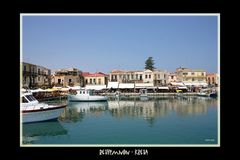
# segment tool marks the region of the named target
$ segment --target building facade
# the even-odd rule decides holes
[[[94,73],[84,72],[82,74],[84,81],[84,86],[89,85],[107,85],[108,79],[108,75],[101,72]]]
[[[37,65],[24,62],[22,64],[22,81],[23,87],[35,88],[44,87],[49,87],[51,84],[51,70],[42,66]]]
[[[177,80],[181,82],[201,82],[206,83],[206,71],[202,70],[191,69],[187,68],[180,68],[182,67],[176,69],[177,79]]]
[[[177,77],[177,74],[175,73],[169,73],[168,76],[168,83],[175,82],[179,81],[178,80]]]
[[[109,77],[109,81],[111,82],[128,83],[153,83],[155,87],[156,86],[166,85],[168,82],[168,73],[165,71],[158,70],[150,71],[152,70],[134,71],[128,71],[118,70],[114,70],[110,72]]]
[[[209,73],[205,76],[207,76],[206,80],[207,78],[207,83],[210,85],[219,85],[219,75],[215,73]]]
[[[52,81],[52,85],[55,86],[60,86],[64,87],[69,86],[83,86],[83,82],[82,73],[81,71],[75,68],[70,68],[68,69],[61,69],[57,70],[53,76]]]

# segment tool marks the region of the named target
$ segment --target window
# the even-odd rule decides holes
[[[111,79],[116,79],[114,77],[116,76],[112,75],[111,74]]]
[[[130,79],[130,75],[127,75],[127,79],[129,80]]]
[[[24,66],[24,71],[26,71],[26,66]]]
[[[151,75],[149,75],[149,79],[151,79]]]
[[[58,84],[62,83],[61,82],[61,79],[58,79]]]
[[[175,76],[171,76],[171,79],[175,78],[173,77]]]
[[[132,73],[131,78],[132,79],[134,79],[134,75]]]
[[[38,74],[40,74],[40,69],[38,69]]]
[[[127,78],[126,77],[126,75],[123,75],[123,79]]]
[[[202,71],[202,76],[204,76],[204,73]]]
[[[101,84],[101,79],[99,77],[98,82],[98,84]]]
[[[145,79],[147,79],[147,75],[145,75]]]
[[[192,72],[191,75],[194,75],[196,73]]]
[[[38,81],[40,81],[40,77],[38,75]]]
[[[92,84],[92,79],[90,77],[90,84]]]
[[[26,98],[30,101],[35,101],[36,99],[31,95],[26,95]]]
[[[213,76],[212,79],[212,83],[215,83],[215,80]]]
[[[71,81],[73,80],[69,79],[69,83],[73,82]]]
[[[185,73],[184,71],[183,75],[187,75],[186,71]]]
[[[166,79],[166,74],[164,74],[164,79]]]
[[[192,77],[192,81],[195,81],[194,77],[193,79]]]
[[[142,80],[142,74],[140,74],[140,80]]]
[[[88,79],[87,78],[85,82],[86,82],[87,85],[88,83]]]
[[[138,74],[135,75],[136,79],[138,79]]]
[[[160,79],[160,74],[158,74],[158,78]]]
[[[28,103],[28,102],[25,97],[22,97],[22,103]]]
[[[93,82],[95,85],[96,83],[96,79],[94,77]]]

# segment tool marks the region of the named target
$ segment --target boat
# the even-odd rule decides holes
[[[81,89],[77,91],[77,94],[68,94],[68,101],[73,102],[78,102],[76,101],[80,102],[78,101],[87,102],[102,101],[107,101],[108,99],[108,97],[107,96],[103,96],[93,95],[93,90],[85,89]]]
[[[217,97],[217,92],[215,90],[209,89],[202,89],[198,94],[198,96],[203,97],[213,97],[213,98]]]
[[[22,93],[21,98],[22,98],[21,107],[20,106],[22,117],[22,122],[25,123],[37,122],[53,120],[55,119],[55,120],[63,113],[64,109],[66,106],[66,104],[60,105],[49,105],[45,103],[39,103],[37,99],[33,96],[31,92],[25,92],[27,93]]]
[[[140,92],[140,97],[147,97],[148,96],[147,93],[147,89],[141,89]]]

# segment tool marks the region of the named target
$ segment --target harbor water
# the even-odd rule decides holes
[[[68,103],[68,104],[64,111],[60,116],[57,121],[53,121],[32,123],[22,125],[22,139],[24,145],[90,145],[103,145],[107,144],[120,145],[137,145],[141,144],[154,145],[169,145],[180,144],[178,145],[218,144],[218,114],[219,108],[218,103],[218,99],[214,98],[191,96],[180,97],[171,96],[167,97],[147,97],[137,98],[124,97],[117,99],[112,98],[105,102],[71,102],[69,103],[63,100],[55,102],[53,103]]]

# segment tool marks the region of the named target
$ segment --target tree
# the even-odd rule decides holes
[[[152,71],[155,69],[154,65],[154,61],[152,57],[148,57],[148,58],[145,62],[145,69],[148,69]]]

